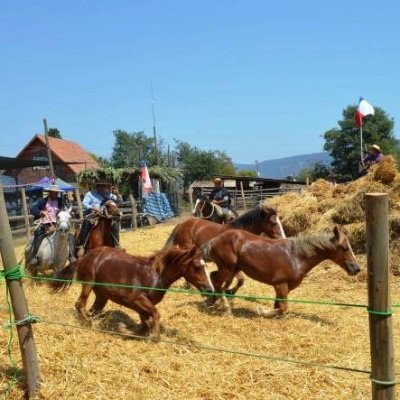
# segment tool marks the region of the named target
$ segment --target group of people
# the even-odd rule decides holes
[[[79,236],[76,243],[73,235],[69,235],[69,239],[70,252],[69,261],[72,262],[76,261],[76,255],[82,255],[92,226],[93,217],[98,215],[102,206],[106,201],[111,200],[118,204],[122,202],[123,200],[116,186],[112,186],[110,191],[110,184],[106,183],[96,183],[93,189],[87,192],[83,199],[82,204],[84,211],[84,218]],[[55,225],[57,221],[57,215],[60,210],[68,207],[66,196],[61,195],[63,192],[58,185],[51,185],[48,190],[48,195],[35,203],[30,212],[39,223],[34,235],[32,246],[32,258],[30,263],[33,267],[38,264],[37,254],[43,239],[50,227]],[[119,237],[119,233],[120,227],[119,220],[114,220],[112,226],[112,235],[114,246],[120,248]]]

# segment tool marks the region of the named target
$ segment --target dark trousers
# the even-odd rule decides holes
[[[44,225],[39,225],[39,226],[34,232],[33,240],[32,245],[32,258],[38,257],[37,256],[37,254],[41,244],[44,238],[46,231],[46,229]]]

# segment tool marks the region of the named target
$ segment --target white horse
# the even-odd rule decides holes
[[[49,270],[57,272],[64,268],[66,263],[69,258],[70,250],[69,235],[72,206],[69,209],[60,211],[57,215],[57,220],[55,230],[46,234],[41,243],[37,254],[38,262],[37,266],[31,266],[30,263],[33,242],[33,236],[25,249],[26,267],[34,275],[40,272],[43,273],[48,273]]]

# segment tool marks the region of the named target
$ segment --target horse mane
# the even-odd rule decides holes
[[[259,206],[243,214],[237,218],[227,224],[236,228],[241,228],[245,226],[253,225],[257,220],[267,220],[273,215],[277,215],[277,211],[275,209],[268,207]]]
[[[327,233],[320,233],[322,234],[307,235],[309,236],[291,238],[287,239],[292,242],[294,246],[298,251],[303,253],[307,257],[311,257],[316,255],[318,250],[322,250],[333,247],[331,240],[334,235]]]
[[[152,269],[157,273],[161,274],[166,266],[172,264],[176,264],[177,266],[182,263],[182,259],[189,254],[188,249],[184,249],[174,246],[173,246],[165,250],[161,250],[151,256],[150,256],[149,260],[151,264]]]

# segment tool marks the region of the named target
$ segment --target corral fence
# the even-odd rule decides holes
[[[378,400],[382,399],[395,400],[396,375],[394,369],[394,358],[392,332],[392,308],[400,306],[400,304],[391,304],[389,285],[389,273],[388,250],[389,236],[388,217],[388,196],[384,194],[366,194],[366,218],[368,258],[368,305],[329,303],[333,306],[348,306],[365,308],[368,312],[370,332],[371,370],[367,370],[334,365],[322,365],[305,360],[286,359],[273,355],[267,355],[177,342],[173,340],[162,340],[163,342],[198,348],[205,350],[223,352],[251,357],[256,357],[290,363],[343,370],[354,373],[369,374],[372,385],[372,400]],[[12,302],[14,317],[8,325],[11,337],[13,328],[17,330],[24,365],[28,398],[33,397],[39,385],[40,375],[33,336],[32,323],[39,322],[53,324],[66,325],[55,321],[43,321],[29,313],[20,280],[24,277],[17,263],[13,247],[10,228],[5,224],[0,224],[0,249],[4,265],[3,273]],[[4,197],[0,183],[0,218],[6,220],[5,215]],[[309,304],[329,304],[310,300],[300,300]],[[167,291],[175,292],[196,293],[173,288]],[[276,301],[280,299],[257,296],[260,299]],[[239,296],[235,295],[230,297],[252,298],[256,296]],[[78,329],[91,329],[77,326],[69,325]],[[100,282],[90,282],[90,284],[105,285]],[[156,291],[166,289],[151,288]],[[85,282],[72,281],[79,284]],[[127,287],[129,285],[116,285]]]

